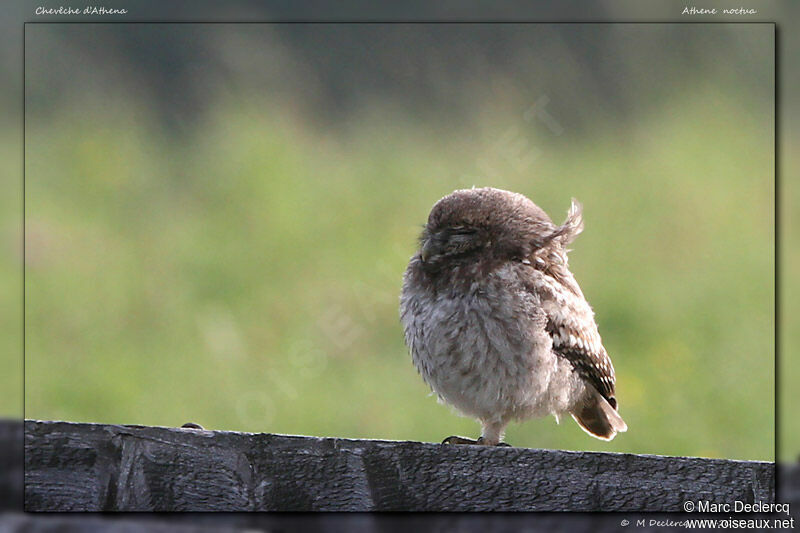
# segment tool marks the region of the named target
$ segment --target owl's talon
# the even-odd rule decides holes
[[[454,435],[446,438],[442,441],[442,444],[463,445],[465,444],[470,445],[491,446],[491,444],[487,443],[483,437],[480,437],[476,440],[471,439],[464,437]],[[492,446],[500,447],[510,447],[512,446],[504,442],[500,442]]]
[[[450,436],[446,438],[442,441],[442,444],[446,444],[461,445],[465,444],[472,445],[480,444],[480,442],[475,440],[469,439],[465,437],[458,436]]]
[[[191,422],[187,422],[181,426],[181,428],[190,429],[194,429],[203,430],[204,428],[200,425],[196,423]]]
[[[483,436],[477,439],[476,444],[486,446],[506,447],[510,447],[512,446],[504,442],[499,442],[495,444],[491,444],[486,442]]]

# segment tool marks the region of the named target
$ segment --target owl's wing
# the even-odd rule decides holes
[[[592,384],[615,409],[617,404],[615,397],[615,374],[611,360],[603,346],[591,308],[579,290],[571,274],[566,270],[561,273],[567,283],[538,269],[534,275],[534,286],[540,298],[540,304],[547,318],[545,329],[552,339],[554,352],[568,360],[583,379]]]
[[[603,347],[597,330],[584,329],[569,322],[559,322],[558,318],[548,317],[546,329],[553,339],[553,351],[568,360],[583,379],[591,383],[612,406],[616,408],[615,389],[615,375],[613,366],[610,358]]]

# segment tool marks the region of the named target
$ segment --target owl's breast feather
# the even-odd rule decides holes
[[[478,417],[494,416],[499,413],[509,413],[516,418],[524,413],[545,414],[554,410],[554,401],[549,396],[550,382],[566,379],[564,367],[552,352],[552,340],[545,331],[543,315],[535,296],[522,287],[516,265],[510,265],[484,276],[477,276],[462,284],[459,290],[447,290],[447,286],[433,287],[429,284],[410,282],[415,273],[409,265],[401,298],[401,318],[414,365],[431,388],[445,401],[466,414]]]

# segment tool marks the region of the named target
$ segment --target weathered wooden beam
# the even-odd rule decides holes
[[[549,511],[682,511],[684,501],[738,502],[775,502],[775,472],[774,463],[607,453],[447,445],[407,442],[324,438],[151,427],[25,421],[25,508],[29,511]]]

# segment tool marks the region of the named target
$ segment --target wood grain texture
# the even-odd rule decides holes
[[[684,500],[775,502],[775,469],[773,463],[588,452],[444,445],[410,442],[337,439],[170,428],[25,421],[25,507],[27,511],[551,511],[681,511]]]

